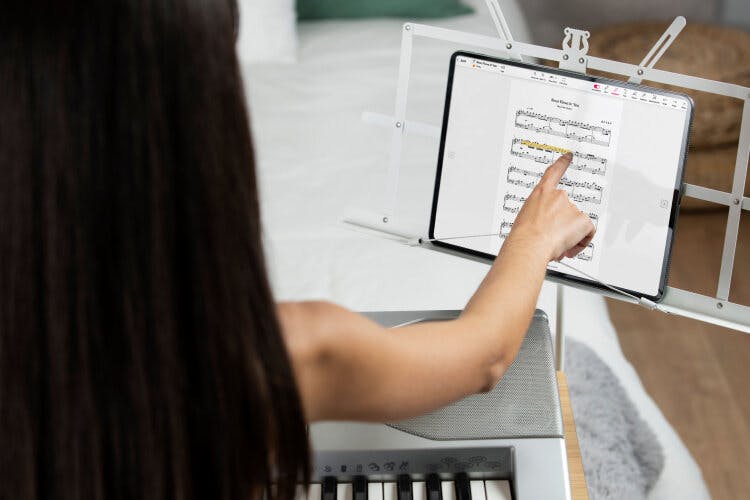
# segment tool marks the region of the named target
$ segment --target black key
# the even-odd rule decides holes
[[[336,477],[328,476],[323,478],[322,491],[322,500],[336,500],[337,492],[337,482]]]
[[[398,500],[413,500],[412,485],[411,476],[404,474],[398,476],[397,483]]]
[[[353,481],[353,500],[368,500],[368,490],[367,481],[364,476],[356,476]]]
[[[433,473],[428,475],[426,481],[427,496],[427,500],[442,500],[442,490],[440,477],[438,475]]]
[[[469,479],[467,474],[462,472],[456,475],[455,482],[456,500],[471,500],[471,492]]]

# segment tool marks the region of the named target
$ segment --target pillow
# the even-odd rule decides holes
[[[465,5],[459,0],[320,0],[297,0],[297,8],[300,19],[354,18],[381,17],[436,18],[454,16],[474,12],[471,8]]]
[[[239,35],[237,45],[237,51],[240,62],[244,64],[269,62],[276,63],[292,63],[296,61],[297,42],[295,5],[294,0],[238,0],[240,18]]]

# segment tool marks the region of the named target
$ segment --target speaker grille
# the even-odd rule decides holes
[[[474,395],[435,411],[421,416],[389,425],[404,432],[434,440],[519,438],[548,437],[563,437],[563,426],[553,359],[551,338],[548,319],[544,312],[537,310],[516,358],[495,388],[486,394]]]

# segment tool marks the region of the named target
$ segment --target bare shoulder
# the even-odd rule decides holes
[[[288,302],[278,303],[276,307],[283,337],[288,351],[295,364],[320,361],[326,354],[327,348],[332,337],[340,327],[341,320],[346,317],[347,310],[330,302],[320,301],[306,301],[304,302]]]
[[[328,330],[335,324],[337,319],[340,319],[349,311],[330,302],[322,301],[304,301],[302,302],[284,302],[276,304],[277,312],[284,337],[290,339],[299,336],[311,336]]]
[[[277,303],[277,313],[280,323],[283,336],[292,357],[301,360],[319,359],[323,356],[336,344],[336,340],[345,336],[350,337],[380,327],[363,316],[333,303],[325,301],[305,301]]]
[[[277,304],[277,313],[285,335],[299,335],[301,331],[305,335],[320,332],[339,332],[353,326],[361,327],[366,325],[375,326],[376,324],[360,314],[351,311],[334,303],[325,301],[304,301],[302,302],[282,302]]]

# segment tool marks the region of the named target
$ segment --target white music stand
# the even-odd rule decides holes
[[[629,82],[639,83],[644,79],[744,100],[739,139],[731,193],[685,183],[684,195],[729,207],[718,285],[715,297],[702,295],[668,286],[658,309],[668,313],[692,318],[750,334],[750,307],[730,302],[729,295],[741,214],[743,210],[750,211],[750,198],[743,196],[750,152],[750,88],[738,85],[655,69],[655,65],[687,23],[681,15],[675,19],[639,65],[634,65],[587,55],[589,31],[566,28],[561,50],[514,41],[503,13],[497,0],[485,0],[498,33],[498,38],[414,23],[403,24],[395,110],[393,116],[370,112],[363,112],[363,121],[392,129],[390,159],[387,177],[387,200],[381,212],[351,212],[342,218],[342,222],[373,231],[390,238],[410,242],[426,236],[400,226],[396,208],[404,134],[413,134],[440,139],[440,126],[407,120],[406,109],[411,67],[413,41],[416,36],[502,52],[510,59],[521,60],[525,56],[557,61],[562,69],[583,73],[589,68],[629,77]],[[556,354],[558,369],[562,369],[564,342],[562,327],[563,286],[551,276],[548,280],[558,282],[557,291]],[[470,260],[474,257],[449,251],[429,243],[421,243],[422,247],[438,251],[451,253]],[[603,295],[634,303],[626,297],[606,291],[599,291]]]

